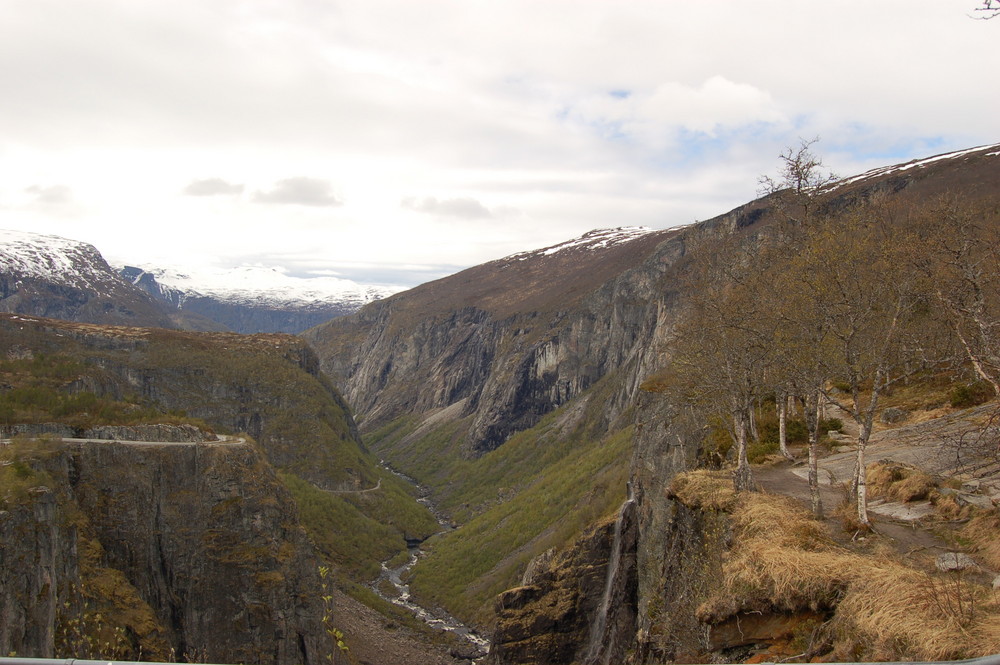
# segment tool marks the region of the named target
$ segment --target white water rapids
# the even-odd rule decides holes
[[[440,609],[431,611],[414,603],[411,597],[408,584],[403,581],[406,574],[419,560],[424,554],[417,545],[409,547],[409,561],[395,568],[389,568],[389,561],[382,562],[380,574],[369,586],[382,598],[398,606],[405,608],[430,627],[452,633],[466,640],[485,656],[490,646],[490,641],[481,636],[454,617]],[[422,495],[418,501],[427,507],[435,516],[442,528],[441,533],[454,528],[435,507],[425,494],[426,490],[411,478],[391,468],[383,460],[382,467],[417,487]],[[386,593],[387,581],[394,591],[392,594]]]

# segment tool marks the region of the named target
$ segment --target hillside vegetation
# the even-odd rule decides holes
[[[0,345],[8,351],[0,361],[0,426],[27,431],[26,425],[60,425],[59,435],[82,435],[85,430],[103,425],[192,424],[212,433],[249,435],[258,443],[295,496],[304,525],[341,580],[374,578],[380,562],[405,548],[404,537],[426,537],[439,529],[432,515],[415,501],[412,488],[397,477],[381,469],[360,442],[347,406],[318,369],[312,353],[299,339],[284,335],[243,335],[109,327],[5,315],[0,318]],[[379,491],[359,493],[378,486]]]

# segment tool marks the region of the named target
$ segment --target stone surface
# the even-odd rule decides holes
[[[911,522],[928,517],[934,514],[934,506],[928,501],[900,502],[886,502],[878,500],[868,502],[868,512],[897,520]]]
[[[967,554],[958,552],[948,552],[938,556],[935,562],[936,567],[939,571],[946,572],[950,572],[970,569],[979,567],[975,560]]]

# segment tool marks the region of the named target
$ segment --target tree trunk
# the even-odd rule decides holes
[[[818,482],[818,456],[817,452],[818,442],[819,412],[820,396],[818,391],[808,397],[805,402],[804,411],[808,434],[808,482],[810,493],[811,510],[817,519],[823,519],[823,507]]]
[[[857,457],[855,466],[856,474],[854,481],[856,495],[857,509],[857,516],[860,523],[868,528],[871,525],[867,511],[867,494],[866,473],[865,452],[869,436],[866,424],[860,422],[859,429]]]
[[[787,446],[787,398],[782,394],[776,401],[779,430],[778,434],[779,440],[779,451],[784,457],[791,460],[794,459]]]
[[[734,431],[737,447],[737,466],[733,473],[735,491],[752,491],[755,487],[747,455],[747,415],[744,411],[734,415]]]

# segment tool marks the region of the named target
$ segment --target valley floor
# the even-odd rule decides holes
[[[334,590],[333,596],[334,610],[334,624],[344,633],[349,652],[334,662],[356,665],[455,665],[472,662],[452,655],[449,648],[443,645],[429,645],[424,637],[397,623],[340,591]]]

